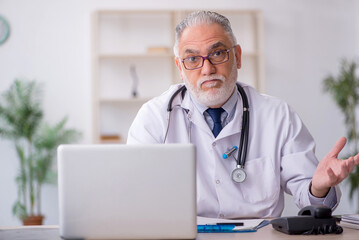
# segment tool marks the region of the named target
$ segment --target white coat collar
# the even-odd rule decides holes
[[[195,125],[203,130],[208,132],[212,135],[211,130],[207,124],[202,113],[196,108],[188,92],[186,92],[182,101],[181,107],[185,109],[188,115],[188,119]],[[225,126],[217,137],[216,140],[232,135],[236,134],[241,132],[242,121],[243,109],[243,105],[241,97],[238,91],[234,91],[237,97],[237,101],[236,110],[233,119]]]
[[[188,89],[181,104],[181,107],[187,110],[187,116],[189,120],[190,121],[198,127],[207,132],[210,134],[212,134],[212,133],[205,120],[203,115],[195,106],[192,100],[188,91]]]

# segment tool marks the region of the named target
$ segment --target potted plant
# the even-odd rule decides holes
[[[356,76],[357,64],[355,61],[342,60],[339,74],[337,77],[329,76],[323,80],[324,86],[324,90],[330,93],[338,106],[343,113],[345,117],[345,122],[347,130],[347,138],[350,145],[353,149],[353,153],[350,153],[349,156],[352,156],[358,153],[358,138],[359,136],[357,130],[356,108],[357,108],[359,101],[358,86],[359,88],[359,78]],[[357,165],[353,172],[349,174],[348,180],[350,187],[350,193],[349,195],[352,200],[354,192],[357,192],[359,197],[359,168]],[[359,205],[358,210],[359,212]]]
[[[53,126],[43,122],[43,111],[41,105],[42,98],[41,87],[34,81],[15,80],[8,90],[1,96],[0,103],[0,136],[12,140],[14,143],[17,155],[19,159],[20,167],[16,181],[18,188],[18,197],[13,207],[13,214],[23,221],[23,225],[37,225],[42,224],[43,215],[41,209],[41,189],[43,184],[49,182],[56,182],[56,175],[53,170],[53,159],[55,158],[57,146],[62,143],[68,143],[79,138],[80,134],[76,130],[64,128],[68,118],[65,118]]]

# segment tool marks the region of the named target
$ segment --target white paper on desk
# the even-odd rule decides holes
[[[231,222],[235,223],[242,222],[243,224],[243,226],[237,226],[233,229],[235,230],[246,229],[253,229],[263,221],[263,219],[240,219],[236,220],[232,219],[225,219],[209,218],[197,216],[197,225],[216,224],[216,223],[227,222]]]

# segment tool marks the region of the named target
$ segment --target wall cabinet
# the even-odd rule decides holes
[[[93,139],[94,143],[114,142],[125,143],[128,130],[137,112],[143,103],[167,90],[170,85],[181,81],[175,65],[173,50],[175,26],[191,11],[164,10],[160,11],[129,11],[100,10],[93,13],[92,20],[92,71]],[[242,61],[242,67],[239,71],[239,80],[255,87],[260,91],[264,92],[262,37],[262,19],[259,11],[233,10],[229,11],[218,11],[229,18],[238,42],[242,47],[243,56]]]

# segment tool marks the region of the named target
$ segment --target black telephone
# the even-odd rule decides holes
[[[282,217],[271,220],[272,227],[277,230],[283,232],[287,234],[321,234],[334,233],[339,234],[343,232],[343,229],[337,225],[337,218],[332,216],[332,212],[330,208],[325,206],[319,206],[311,205],[306,207],[305,207],[299,211],[298,216],[290,217]]]

